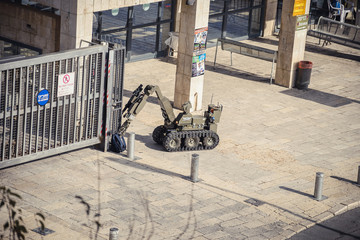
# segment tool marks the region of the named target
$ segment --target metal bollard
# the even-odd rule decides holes
[[[190,178],[193,183],[194,181],[194,183],[199,181],[198,176],[199,159],[199,155],[197,154],[192,154],[191,169],[191,173]]]
[[[360,166],[358,166],[358,171],[357,184],[360,185]]]
[[[135,137],[135,133],[133,132],[129,132],[128,141],[127,146],[128,144],[127,151],[127,157],[132,160],[134,159],[134,149]]]
[[[118,236],[119,230],[118,228],[112,228],[110,229],[109,240],[118,240]]]
[[[323,180],[324,174],[321,172],[317,172],[316,175],[315,188],[314,192],[314,196],[315,200],[320,201],[325,199],[328,197],[322,196],[323,184]]]

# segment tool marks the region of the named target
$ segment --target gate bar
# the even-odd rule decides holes
[[[39,134],[40,122],[40,110],[41,106],[39,104],[35,104],[37,105],[37,119],[36,130],[35,147],[35,153],[37,153],[38,149]],[[42,64],[39,64],[39,77],[38,82],[39,80],[38,87],[38,92],[40,92],[41,88],[42,70]],[[35,95],[33,95],[32,98],[35,98]]]
[[[85,89],[84,80],[86,75],[85,72],[86,60],[86,56],[83,56],[83,63],[82,80],[81,97],[80,115],[80,121],[79,132],[80,130],[78,137],[79,135],[79,137],[78,141],[81,142],[82,140],[82,129],[83,131],[82,122],[83,111],[84,105],[83,107],[84,101],[84,87]]]
[[[85,139],[83,140],[87,140],[88,136],[88,127],[90,115],[90,108],[90,99],[89,94],[90,96],[90,91],[91,81],[90,82],[89,80],[88,85],[86,102],[86,113],[84,115],[86,116],[85,121]],[[89,66],[89,73],[88,78],[91,80],[91,76],[92,62],[93,55],[90,55]]]
[[[26,78],[25,85],[24,102],[24,115],[23,128],[23,132],[22,155],[23,156],[25,155],[25,151],[26,135],[26,131],[27,113],[27,109],[28,91],[29,75],[30,73],[29,66],[27,66],[26,69]]]
[[[65,108],[66,104],[65,102],[67,95],[63,96],[62,95],[62,100],[63,104],[62,109],[62,117],[60,137],[60,146],[63,146],[63,142],[65,131],[64,133],[65,125]],[[60,68],[59,72],[59,76],[61,72],[61,74],[65,74],[67,71],[67,59],[65,59],[65,64],[64,71],[63,73]],[[62,79],[58,79],[59,83]]]
[[[70,144],[69,139],[70,141],[70,129],[73,127],[69,124],[71,124],[71,113],[72,97],[75,93],[76,80],[76,76],[74,74],[74,93],[69,95],[69,99],[68,116],[68,123],[67,125],[68,127],[66,143],[68,145]],[[74,66],[74,58],[71,58],[71,64],[70,68],[71,70],[69,71],[73,72]]]
[[[90,132],[91,138],[93,135],[93,131],[95,120],[94,111],[95,113],[95,106],[96,92],[97,76],[98,76],[97,69],[97,63],[98,55],[100,54],[96,54],[95,57],[95,61],[93,73],[94,73],[93,93],[92,107],[91,111],[90,126]],[[102,97],[100,93],[100,100],[101,98]]]
[[[74,50],[67,50],[59,53],[59,52],[50,53],[45,55],[41,55],[41,61],[38,62],[38,64],[49,62],[58,61],[60,60],[54,60],[54,56],[56,56],[56,59],[62,59],[80,56],[90,56],[91,54],[95,54],[99,52],[100,51],[106,51],[103,49],[107,48],[107,46],[101,45],[93,45],[95,46],[86,47]],[[5,63],[0,64],[0,71],[6,70],[9,69],[18,68],[34,64],[34,59],[38,58],[40,56],[34,56],[36,57],[32,57],[26,58],[22,60],[17,59],[13,61]]]
[[[12,157],[12,141],[13,129],[14,109],[15,93],[15,89],[16,69],[13,70],[12,81],[12,86],[11,103],[11,112],[9,122],[10,120],[9,133],[9,159],[13,158]]]
[[[5,153],[6,139],[6,120],[7,104],[7,97],[6,95],[4,96],[5,100],[4,111],[4,115],[3,132],[3,144],[2,159],[6,158],[5,157]],[[6,74],[5,87],[5,93],[9,92],[8,91],[8,84],[9,74],[9,70],[6,70]]]
[[[76,78],[75,91],[75,99],[74,105],[75,107],[74,112],[74,116],[73,120],[74,124],[73,128],[74,127],[73,131],[72,142],[75,143],[75,138],[77,130],[77,116],[78,94],[79,83],[80,65],[80,58],[78,57],[76,58],[77,68]]]
[[[31,100],[31,110],[30,117],[31,115],[30,126],[30,131],[29,148],[29,154],[33,153],[32,152],[32,138],[33,132],[34,110],[33,112],[34,106],[34,97],[33,97],[35,93],[35,84],[36,78],[35,80],[36,69],[36,65],[33,65],[32,73],[32,95],[30,96]]]
[[[44,150],[45,142],[45,129],[47,128],[45,128],[47,120],[46,122],[46,103],[44,106],[43,121],[44,123],[43,124],[42,141],[42,145],[41,150],[44,151],[45,149]],[[46,63],[46,69],[45,84],[44,89],[47,89],[48,78],[49,64],[50,63]],[[50,97],[49,95],[49,99],[50,101]]]
[[[51,124],[53,120],[52,121],[53,115],[53,100],[55,96],[54,91],[55,74],[55,70],[56,62],[54,61],[52,61],[52,78],[53,80],[51,84],[51,89],[52,87],[50,98],[50,112],[49,127],[49,131],[48,146],[48,150],[52,149],[51,148],[51,141],[52,133]]]
[[[17,128],[16,139],[15,154],[15,158],[19,157],[18,156],[18,153],[20,141],[17,139],[19,139],[20,125],[20,109],[21,105],[22,87],[23,69],[21,66],[20,70],[19,79],[20,77],[19,90],[18,104],[17,115]]]
[[[56,96],[58,100],[56,106],[55,127],[54,145],[54,148],[57,148],[57,138],[58,132],[57,130],[58,126],[59,110],[59,103],[60,101],[58,96],[57,96]],[[60,80],[58,79],[60,74],[61,74],[61,69],[62,63],[60,59],[59,62],[59,67],[57,77],[58,81],[57,82]],[[54,79],[55,81],[56,76],[56,74]],[[56,71],[56,67],[55,65],[55,69]],[[58,95],[58,91],[57,94]],[[64,102],[63,103],[64,105]]]

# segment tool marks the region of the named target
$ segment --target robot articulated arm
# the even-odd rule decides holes
[[[155,142],[162,145],[168,152],[177,151],[202,150],[208,150],[213,149],[219,144],[219,137],[217,133],[217,126],[220,120],[222,109],[221,105],[208,104],[208,110],[202,115],[193,115],[190,113],[191,103],[187,102],[183,104],[183,112],[179,113],[176,118],[169,99],[163,96],[158,86],[148,85],[144,88],[141,84],[133,93],[129,100],[125,105],[123,111],[124,122],[118,130],[118,134],[113,134],[114,143],[115,149],[124,149],[121,145],[125,145],[123,136],[131,123],[144,107],[149,96],[155,93],[161,109],[164,120],[164,124],[156,127],[153,132],[152,137]]]
[[[133,91],[133,93],[123,110],[124,115],[122,116],[126,119],[119,129],[118,133],[123,136],[130,124],[132,120],[134,120],[137,114],[142,110],[146,103],[148,97],[155,92],[157,96],[162,112],[164,118],[165,124],[171,124],[175,120],[175,116],[173,112],[173,109],[170,102],[167,98],[163,96],[159,87],[157,86],[147,85],[144,90],[141,83],[138,88]]]

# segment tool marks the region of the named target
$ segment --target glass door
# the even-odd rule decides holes
[[[93,26],[94,35],[96,39],[116,43],[120,41],[122,44],[126,46],[127,58],[128,61],[133,60],[151,58],[162,56],[166,54],[167,47],[164,43],[169,36],[169,32],[174,30],[174,20],[176,5],[176,0],[167,0],[165,1],[133,6],[124,8],[116,9],[95,13],[96,21]]]
[[[215,43],[217,38],[227,38],[239,40],[243,39],[247,39],[251,37],[257,37],[262,34],[264,10],[265,6],[265,0],[216,0],[210,2],[209,27],[209,38],[210,44]]]

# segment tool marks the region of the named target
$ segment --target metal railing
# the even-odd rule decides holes
[[[320,17],[317,25],[316,29],[312,29],[308,30],[308,35],[313,36],[319,38],[319,44],[321,39],[325,40],[323,46],[327,42],[332,42],[344,45],[350,47],[360,49],[360,27],[358,26],[340,22],[338,21],[323,17]]]
[[[101,126],[103,119],[103,111],[112,110],[104,107],[105,84],[106,80],[105,67],[108,63],[107,58],[109,50],[108,46],[96,45],[95,46],[19,60],[14,60],[0,64],[0,169],[33,160],[76,149],[100,143],[102,127],[107,128],[107,126]]]
[[[223,38],[219,38],[217,41],[214,62],[214,67],[215,67],[218,48],[218,44],[220,41],[221,45],[221,49],[223,50],[230,51],[231,55],[230,59],[231,61],[231,66],[232,64],[232,52],[237,53],[239,54],[257,58],[264,60],[271,61],[272,63],[270,79],[270,84],[272,84],[273,75],[274,69],[274,64],[276,63],[277,57],[277,51],[256,46],[228,39]]]

